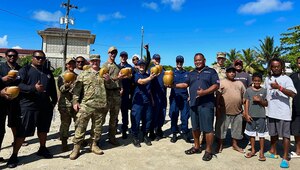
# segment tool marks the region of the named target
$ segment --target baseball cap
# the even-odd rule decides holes
[[[243,61],[239,59],[238,59],[234,61],[234,65],[240,64],[243,65]]]
[[[146,65],[145,61],[142,59],[138,61],[137,65],[142,65],[142,64]]]
[[[126,51],[122,51],[120,54],[120,56],[123,56],[124,55],[128,57],[128,53]]]
[[[100,55],[91,55],[90,58],[90,60],[100,60]]]
[[[184,57],[180,55],[179,54],[176,58],[176,62],[184,62]]]
[[[226,68],[226,72],[228,72],[232,70],[232,71],[236,71],[235,67],[231,65]]]
[[[158,54],[154,54],[152,58],[153,59],[160,59],[160,55]]]
[[[66,64],[67,64],[72,61],[74,62],[76,61],[72,58],[67,58],[66,60]]]
[[[109,53],[113,51],[117,51],[118,52],[117,48],[113,46],[112,46],[108,49],[108,53]]]
[[[217,58],[225,58],[226,60],[226,53],[224,52],[218,52],[217,54]]]
[[[79,58],[84,58],[82,59],[86,60],[85,57],[81,56],[78,56],[74,59],[77,60]]]
[[[132,59],[135,58],[139,59],[141,57],[137,54],[134,54],[132,57]]]

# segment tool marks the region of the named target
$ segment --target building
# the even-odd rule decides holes
[[[45,53],[48,59],[50,60],[52,67],[56,68],[58,67],[62,67],[63,63],[63,57],[65,41],[65,29],[57,28],[48,28],[42,31],[38,31],[38,33],[42,38],[43,43],[42,44],[42,49]],[[89,31],[87,30],[82,30],[70,29],[69,31],[68,29],[67,50],[67,57],[73,57],[82,56],[86,58],[89,58],[90,52],[91,50],[89,45],[94,44],[96,36]]]

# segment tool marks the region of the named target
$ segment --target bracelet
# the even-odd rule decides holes
[[[282,93],[283,88],[284,87],[280,86],[279,91],[281,91]]]

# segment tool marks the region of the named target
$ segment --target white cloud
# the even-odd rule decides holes
[[[170,5],[172,10],[178,11],[181,10],[182,6],[185,2],[185,0],[162,0],[161,2],[164,4]]]
[[[0,37],[0,47],[7,47],[8,43],[7,38],[9,36],[5,35],[2,37]]]
[[[98,18],[97,16],[99,22],[103,22],[108,20],[117,19],[122,19],[126,17],[119,12],[114,12],[116,13],[108,14],[98,14]]]
[[[63,13],[59,11],[57,11],[53,13],[43,10],[39,10],[41,11],[35,11],[33,14],[33,18],[40,21],[53,22],[59,22],[59,18],[63,16]]]
[[[285,22],[286,20],[286,18],[284,17],[280,17],[276,19],[276,22]]]
[[[85,7],[81,7],[83,8],[79,8],[78,10],[81,14],[82,13],[87,11],[87,8]]]
[[[12,47],[12,49],[22,49],[22,47],[21,47],[17,45],[17,46]]]
[[[243,23],[247,26],[249,26],[255,23],[256,21],[256,19],[252,19],[250,20],[249,20]]]
[[[238,10],[239,13],[244,14],[251,14],[256,15],[273,12],[274,11],[284,11],[292,9],[293,5],[294,4],[290,1],[281,2],[281,0],[258,0],[254,2],[250,2],[240,6]]]
[[[143,7],[156,11],[158,11],[158,7],[157,3],[153,2],[149,2],[149,3],[144,2],[142,5],[142,7]]]

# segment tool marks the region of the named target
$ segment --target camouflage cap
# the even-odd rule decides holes
[[[113,51],[118,51],[116,47],[112,46],[108,49],[108,53],[112,52]]]
[[[90,58],[90,60],[100,60],[100,55],[91,55]]]
[[[226,53],[224,52],[218,52],[217,54],[217,58],[225,58],[226,60]]]
[[[66,60],[66,64],[70,63],[71,61],[75,62],[76,61],[72,58],[67,58]]]

